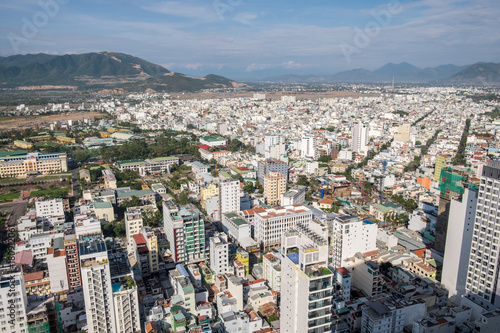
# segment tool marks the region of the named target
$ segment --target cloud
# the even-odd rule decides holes
[[[302,68],[305,66],[300,63],[298,63],[294,61],[290,60],[291,61],[288,61],[281,63],[281,66],[285,68],[292,69]]]
[[[234,16],[233,21],[240,22],[238,23],[249,25],[247,24],[252,24],[252,21],[258,18],[257,14],[246,12],[244,13],[238,13]]]
[[[247,66],[246,71],[249,72],[259,70],[267,69],[272,67],[274,66],[270,64],[266,64],[252,63],[251,64]]]
[[[186,18],[195,19],[198,23],[203,22],[211,22],[216,20],[216,15],[215,11],[213,7],[206,4],[195,3],[191,1],[164,1],[155,4],[139,6],[142,9],[148,11],[175,16]]]

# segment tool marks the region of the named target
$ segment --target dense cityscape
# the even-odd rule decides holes
[[[500,183],[499,142],[496,136],[500,123],[498,91],[490,88],[368,86],[350,85],[347,94],[307,98],[291,90],[278,94],[261,92],[238,97],[182,99],[167,93],[102,94],[80,102],[49,103],[43,106],[18,105],[5,111],[3,120],[16,119],[17,126],[2,129],[0,163],[0,210],[3,233],[0,301],[4,311],[0,321],[4,332],[451,332],[494,332],[500,321],[498,306],[498,248],[497,203]]]

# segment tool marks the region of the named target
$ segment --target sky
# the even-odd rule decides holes
[[[248,80],[289,73],[325,75],[356,68],[376,69],[387,63],[407,62],[422,68],[447,64],[466,65],[481,62],[500,62],[500,0],[461,1],[457,0],[353,0],[314,0],[306,1],[284,0],[64,0],[0,0],[0,56],[31,53],[65,54],[110,51],[126,53],[163,66],[172,71],[197,76],[216,74],[239,80]]]

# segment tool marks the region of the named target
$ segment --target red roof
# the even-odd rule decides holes
[[[236,167],[236,169],[238,169],[240,171],[248,171],[251,170],[246,167]]]
[[[247,282],[243,284],[243,286],[247,286],[256,284],[265,282],[267,280],[262,278],[260,279],[259,279],[252,281]]]
[[[146,240],[145,237],[141,234],[136,234],[134,235],[133,236],[134,240],[137,245],[142,244],[146,244]]]
[[[348,275],[350,274],[348,270],[346,268],[342,267],[339,267],[335,269],[343,276]]]
[[[33,256],[31,251],[29,250],[25,250],[15,254],[14,259],[15,263],[19,265],[32,265],[33,261]]]
[[[201,145],[196,145],[196,147],[201,148],[207,150],[211,149],[211,146],[205,145],[199,144]]]

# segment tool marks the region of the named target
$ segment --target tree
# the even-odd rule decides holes
[[[310,183],[307,177],[308,176],[303,175],[299,175],[298,178],[298,179],[296,183],[298,185],[307,186],[305,187],[310,186]]]
[[[85,149],[77,148],[79,149],[75,149],[72,153],[72,158],[76,161],[80,163],[84,162],[87,160],[91,157],[91,155],[89,151]]]
[[[154,210],[156,211],[150,210],[144,210],[146,211],[142,211],[142,216],[144,225],[149,226],[154,228],[157,227],[161,226],[163,218],[163,213],[159,210]]]
[[[423,143],[419,140],[418,139],[415,143],[416,146],[421,146],[422,144]]]
[[[189,195],[187,191],[184,191],[180,193],[174,200],[178,205],[185,205],[189,203],[191,203],[191,198],[190,200]]]
[[[321,155],[318,159],[319,162],[323,162],[326,163],[330,162],[332,158],[331,157],[330,155]]]
[[[246,193],[254,193],[255,189],[253,182],[245,182],[243,188],[243,192]]]

